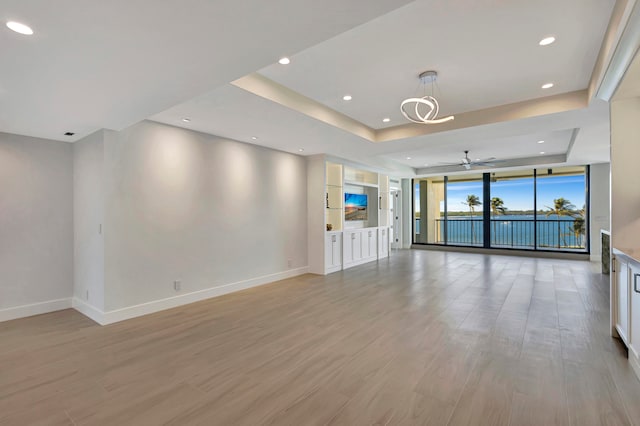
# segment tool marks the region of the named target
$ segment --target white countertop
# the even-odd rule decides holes
[[[619,257],[628,261],[633,262],[640,265],[640,248],[623,248],[613,247],[612,250],[613,254]]]

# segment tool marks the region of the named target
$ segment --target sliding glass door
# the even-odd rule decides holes
[[[441,222],[441,227],[445,228],[447,237],[446,244],[461,245],[482,246],[484,239],[483,212],[485,206],[483,202],[483,175],[473,174],[475,175],[449,176],[446,183],[446,216]]]
[[[543,169],[536,170],[537,180],[537,197],[538,221],[537,234],[538,248],[553,250],[585,251],[586,247],[587,233],[587,189],[585,167],[564,167],[563,168]]]
[[[584,252],[588,250],[588,167],[563,167],[559,168],[434,177],[414,180],[414,243],[533,250],[577,251]]]
[[[490,196],[489,205],[490,213],[491,247],[504,248],[535,249],[535,194],[534,173],[533,169],[528,171],[490,173]]]

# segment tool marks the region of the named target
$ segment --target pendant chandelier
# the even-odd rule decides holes
[[[438,102],[433,95],[433,86],[437,78],[437,71],[425,71],[418,76],[425,89],[427,84],[431,84],[431,95],[426,95],[420,98],[414,97],[405,99],[401,104],[400,108],[402,113],[406,119],[412,122],[420,124],[438,124],[453,120],[455,116],[449,116],[441,118],[437,118],[439,111],[439,106]]]

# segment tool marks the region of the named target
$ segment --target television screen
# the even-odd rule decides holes
[[[364,221],[368,220],[368,200],[366,194],[357,194],[345,193],[345,221]]]

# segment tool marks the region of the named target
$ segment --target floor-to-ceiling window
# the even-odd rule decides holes
[[[449,176],[446,183],[446,206],[447,218],[441,222],[446,228],[446,244],[459,245],[470,245],[479,246],[483,245],[484,236],[483,221],[483,213],[485,206],[483,202],[483,176],[480,174]]]
[[[491,247],[529,249],[535,249],[535,196],[534,173],[533,169],[524,171],[490,173],[490,199],[489,203],[490,217]]]
[[[588,251],[588,167],[561,167],[557,168],[433,177],[414,180],[414,243],[539,250],[582,251]]]
[[[569,250],[585,250],[587,243],[587,183],[585,167],[560,167],[562,168],[536,169],[536,177],[538,222],[537,227],[537,246],[542,249]]]

